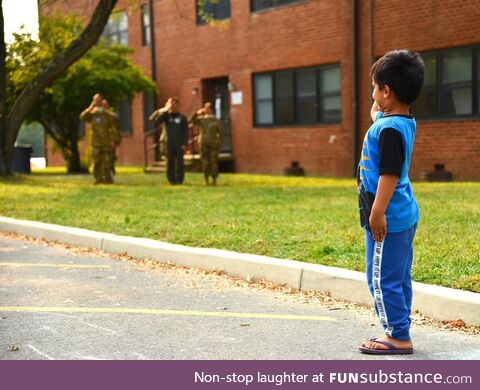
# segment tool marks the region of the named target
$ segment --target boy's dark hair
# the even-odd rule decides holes
[[[424,65],[423,61],[418,53],[410,50],[394,50],[387,53],[376,61],[371,68],[370,74],[373,79],[378,85],[379,89],[383,89],[387,84],[400,102],[410,105],[418,96],[424,83]]]

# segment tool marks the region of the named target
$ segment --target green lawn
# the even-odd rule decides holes
[[[167,186],[164,175],[144,175],[139,168],[119,168],[115,186],[94,186],[92,177],[85,175],[64,175],[61,169],[0,180],[0,215],[46,222],[126,235],[149,238],[192,246],[219,248],[347,268],[360,271],[364,271],[364,232],[359,226],[357,209],[356,186],[353,179],[320,178],[292,178],[272,176],[237,174],[221,174],[218,187],[204,187],[201,174],[187,173],[186,184],[182,186]],[[421,219],[415,243],[414,279],[417,281],[480,292],[480,183],[459,182],[455,183],[414,183],[414,189],[421,208]]]

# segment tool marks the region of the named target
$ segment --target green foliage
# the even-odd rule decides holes
[[[154,82],[146,76],[141,68],[132,64],[130,57],[132,49],[118,45],[111,45],[103,40],[93,47],[49,87],[44,92],[29,115],[27,120],[41,123],[62,152],[69,165],[69,171],[74,171],[79,169],[78,141],[79,113],[89,105],[94,94],[101,93],[114,109],[122,99],[132,99],[137,92],[155,93],[156,87]],[[7,64],[8,70],[8,104],[12,104],[26,84],[34,78],[38,73],[45,66],[74,40],[82,30],[82,26],[74,16],[57,15],[53,17],[43,17],[40,24],[39,41],[34,41],[29,34],[15,34],[15,40],[8,48]]]
[[[361,271],[365,269],[364,231],[359,226],[355,183],[353,179],[299,178],[237,174],[221,174],[218,187],[204,187],[202,174],[188,173],[185,186],[168,186],[164,175],[142,175],[140,169],[117,167],[116,185],[112,186],[93,186],[91,177],[70,177],[63,175],[40,175],[22,176],[14,182],[0,182],[0,215],[79,227],[129,236],[143,237],[192,246],[217,248],[315,263]],[[421,217],[415,243],[413,275],[415,281],[480,292],[480,205],[478,198],[480,183],[414,183],[414,190],[420,205]]]

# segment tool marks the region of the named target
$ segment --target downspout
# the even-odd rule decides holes
[[[153,0],[149,0],[149,7],[150,29],[150,40],[151,68],[152,78],[156,85],[157,81],[156,58],[155,42],[154,23],[154,13]],[[155,94],[154,99],[155,107],[157,107],[157,94]]]
[[[369,30],[369,63],[370,67],[372,66],[375,61],[374,52],[374,26],[373,11],[374,3],[373,5],[373,0],[369,0],[368,3],[368,8]]]
[[[154,9],[153,0],[149,0],[149,8],[150,30],[150,43],[151,65],[151,77],[157,87],[157,76],[156,57],[155,34],[154,13]],[[161,159],[160,140],[160,130],[157,128],[153,136],[155,145],[157,145],[154,150],[154,157],[155,161],[159,161]],[[153,97],[154,109],[157,109],[158,105],[158,95],[156,92]],[[147,152],[145,147],[144,153],[145,155],[145,167],[147,164]]]
[[[351,17],[352,21],[351,30],[352,36],[351,34],[352,51],[351,55],[352,61],[352,132],[353,141],[352,139],[353,151],[352,155],[353,161],[352,168],[352,176],[355,177],[356,175],[359,156],[359,141],[358,143],[359,133],[358,124],[359,120],[358,105],[358,44],[357,40],[358,20],[358,4],[357,0],[351,0]]]

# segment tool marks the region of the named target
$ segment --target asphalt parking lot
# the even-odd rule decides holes
[[[317,296],[307,300],[305,294],[243,282],[220,275],[175,267],[163,267],[99,255],[93,251],[75,251],[59,245],[53,246],[26,240],[0,237],[0,360],[22,359],[81,360],[235,359],[377,359],[360,353],[356,350],[362,340],[381,333],[371,310],[360,310],[332,302],[324,303]],[[389,357],[393,359],[480,359],[480,336],[457,331],[448,331],[429,326],[413,325],[415,354],[410,357]]]

